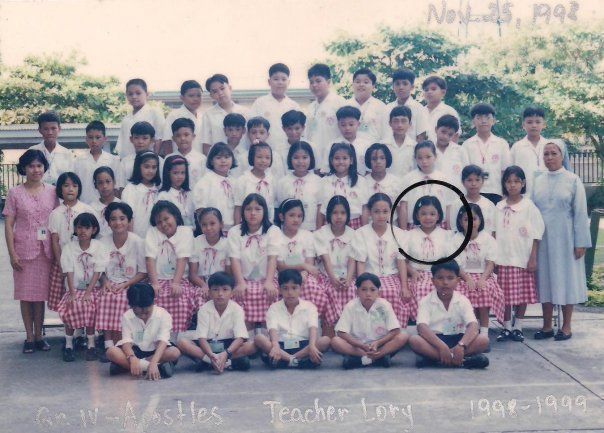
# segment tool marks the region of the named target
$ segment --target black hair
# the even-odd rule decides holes
[[[529,106],[524,109],[522,116],[523,120],[527,118],[528,117],[538,117],[545,118],[545,112],[543,108],[535,106]]]
[[[282,63],[277,63],[270,66],[270,67],[268,71],[269,78],[273,76],[275,74],[279,72],[286,74],[289,78],[290,74],[290,70],[288,66]]]
[[[131,127],[130,132],[131,136],[149,135],[152,140],[155,136],[156,131],[154,127],[148,122],[144,121],[141,121],[136,123]]]
[[[251,128],[255,127],[262,126],[268,131],[270,131],[270,122],[265,118],[261,116],[257,116],[250,118],[247,122],[247,126],[248,132]]]
[[[60,175],[57,180],[56,185],[56,196],[61,199],[63,199],[62,187],[68,179],[69,179],[76,184],[78,188],[77,199],[79,199],[82,193],[82,185],[81,181],[79,177],[76,173],[72,172],[65,172]]]
[[[485,103],[477,103],[471,107],[470,113],[470,117],[473,118],[478,115],[486,115],[490,114],[494,117],[496,114],[495,109],[491,104]]]
[[[423,196],[416,201],[412,214],[413,220],[413,224],[420,227],[420,223],[418,218],[418,214],[421,207],[434,206],[438,214],[437,224],[439,224],[443,221],[444,213],[440,202],[437,197],[433,196]]]
[[[195,80],[186,80],[181,84],[180,91],[181,96],[184,96],[188,90],[193,89],[198,89],[202,90],[201,85]]]
[[[17,171],[19,175],[24,176],[26,175],[26,167],[32,163],[36,161],[40,162],[44,167],[44,173],[49,169],[49,164],[43,152],[39,150],[35,149],[29,149],[22,154],[19,158],[17,166]]]
[[[241,235],[244,236],[249,234],[249,229],[248,224],[244,217],[245,208],[253,202],[255,202],[263,208],[263,216],[261,225],[262,229],[262,234],[265,234],[271,226],[270,217],[268,207],[266,201],[262,195],[254,193],[250,193],[244,200],[241,206]]]
[[[207,284],[210,289],[216,286],[229,286],[232,290],[235,286],[235,281],[233,277],[225,272],[220,271],[216,272],[209,276]]]
[[[280,286],[287,283],[293,283],[297,285],[302,285],[303,280],[300,271],[293,269],[286,269],[278,273],[278,285]]]
[[[291,144],[288,151],[287,160],[287,167],[289,170],[293,170],[293,163],[292,165],[293,155],[298,151],[304,151],[309,155],[310,161],[309,167],[309,171],[314,170],[316,164],[315,159],[314,152],[310,144],[304,141],[299,141]]]
[[[104,217],[108,224],[110,221],[111,213],[114,211],[119,210],[126,216],[128,221],[132,221],[133,215],[133,211],[130,205],[124,202],[110,202],[106,207],[104,211]]]
[[[502,175],[501,183],[503,195],[507,197],[508,193],[505,187],[505,183],[508,178],[512,175],[517,176],[520,180],[524,181],[524,185],[521,190],[520,194],[526,194],[526,177],[524,172],[522,168],[513,164],[512,166],[507,167],[504,171]]]
[[[361,112],[358,108],[351,106],[343,106],[336,111],[336,117],[338,121],[348,118],[355,118],[356,120],[360,120],[361,116]]]
[[[390,209],[391,207],[392,209],[392,201],[390,197],[386,194],[382,193],[374,193],[369,199],[367,205],[370,211],[376,203],[383,201],[387,203]]]
[[[172,186],[170,178],[170,172],[173,167],[177,165],[185,165],[185,178],[183,183],[181,186],[182,190],[186,191],[190,191],[189,166],[187,159],[179,155],[171,155],[166,158],[164,162],[163,169],[162,182],[161,187],[159,191],[169,191]]]
[[[441,77],[433,75],[434,76],[430,76],[423,81],[422,85],[422,89],[424,90],[431,84],[435,84],[440,88],[444,90],[448,89],[447,88],[447,85],[445,80]]]
[[[106,134],[106,128],[103,122],[96,120],[94,120],[87,125],[85,131],[87,133],[92,130],[101,132],[104,137]]]
[[[379,290],[381,286],[381,282],[379,278],[379,277],[372,273],[366,272],[364,272],[357,277],[355,281],[355,285],[357,289],[359,288],[364,281],[370,281],[374,284],[375,288],[376,286]]]
[[[422,149],[422,148],[426,148],[430,149],[432,153],[436,156],[436,148],[433,142],[429,140],[425,140],[416,144],[414,148],[414,159],[417,155],[418,151]]]
[[[351,160],[351,164],[348,170],[348,175],[350,179],[350,186],[353,187],[355,186],[358,180],[358,178],[356,152],[353,146],[347,143],[334,143],[331,147],[328,159],[330,174],[334,174],[335,170],[333,165],[332,160],[335,155],[337,151],[343,150],[347,152]]]
[[[155,177],[150,181],[156,186],[161,185],[161,178],[159,172],[159,156],[151,151],[144,151],[136,154],[135,159],[133,165],[133,170],[131,178],[127,180],[136,185],[140,184],[143,180],[142,176],[141,165],[145,162],[150,159],[154,159],[157,163],[157,167]]]
[[[376,76],[370,69],[366,68],[362,68],[357,70],[356,70],[353,75],[353,81],[360,75],[367,75],[372,82],[373,85],[375,85],[377,80]]]
[[[130,79],[126,84],[126,91],[130,86],[135,85],[139,86],[146,92],[144,93],[148,93],[147,84],[144,79],[138,78],[133,78],[135,79]]]
[[[151,211],[150,219],[150,223],[152,227],[156,227],[156,220],[158,216],[162,211],[166,211],[172,215],[175,218],[177,226],[183,226],[184,222],[180,211],[177,206],[173,203],[169,201],[165,200],[158,200],[154,205]]]
[[[86,228],[94,228],[92,236],[93,240],[99,234],[100,230],[100,226],[96,216],[91,213],[87,212],[83,212],[76,216],[73,223],[74,231],[74,235],[76,237],[75,230],[78,226]]]
[[[177,118],[171,125],[171,129],[173,134],[175,134],[178,129],[183,128],[187,128],[191,129],[192,133],[195,133],[195,125],[193,121],[191,119],[187,118]]]
[[[145,308],[153,305],[155,298],[155,291],[151,285],[147,283],[141,282],[131,285],[127,290],[127,297],[129,306],[132,308],[136,307],[141,308]]]
[[[438,119],[436,126],[437,129],[443,127],[445,127],[453,129],[456,133],[459,129],[459,120],[454,116],[449,114],[445,114]]]
[[[206,90],[209,92],[212,83],[217,82],[223,84],[229,84],[229,80],[228,79],[225,75],[221,74],[214,74],[206,80],[205,85]]]
[[[112,168],[107,166],[101,166],[96,169],[93,173],[93,182],[96,187],[96,177],[100,174],[105,173],[109,175],[115,183],[115,176],[114,172]]]
[[[412,70],[404,68],[405,69],[400,69],[392,73],[391,78],[393,83],[398,80],[406,80],[410,82],[412,84],[414,84],[416,77],[415,73]]]
[[[302,111],[296,110],[290,110],[286,112],[281,116],[282,127],[287,127],[292,126],[298,123],[304,127],[306,123],[306,115]]]
[[[440,270],[444,270],[452,272],[458,277],[460,276],[460,270],[459,266],[455,260],[452,260],[442,263],[435,264],[431,266],[431,270],[432,276],[435,276],[438,271]]]
[[[471,164],[466,166],[462,169],[461,176],[462,182],[466,180],[470,175],[475,175],[479,177],[480,178],[484,179],[488,176],[487,175],[482,168],[474,164]]]
[[[326,220],[328,224],[331,224],[331,216],[334,209],[336,205],[341,205],[345,208],[346,214],[346,225],[349,225],[351,215],[349,202],[344,196],[338,195],[334,195],[329,201],[327,205],[326,212]]]
[[[297,207],[301,208],[302,214],[302,221],[305,217],[305,213],[304,206],[301,200],[292,198],[286,198],[281,204],[278,211],[277,220],[277,226],[282,227],[285,221],[285,214],[291,210]],[[281,219],[281,215],[283,215],[283,220]]]
[[[240,127],[245,128],[246,124],[246,121],[244,116],[238,113],[228,113],[223,120],[223,126],[224,128],[229,127]]]
[[[391,122],[393,118],[396,117],[402,116],[407,118],[410,122],[412,118],[412,112],[409,107],[405,106],[395,106],[391,111],[389,115],[389,119]]]
[[[261,148],[265,148],[269,149],[271,160],[269,167],[271,167],[273,162],[273,155],[272,148],[265,142],[259,142],[259,143],[251,145],[248,152],[248,163],[250,167],[253,167],[255,156],[257,152],[257,150]]]
[[[231,169],[237,167],[236,159],[232,151],[228,145],[222,142],[218,142],[211,147],[206,161],[206,167],[211,170],[215,169],[212,162],[215,157],[222,155],[226,155],[230,156],[232,160],[232,164]]]
[[[61,124],[59,115],[56,112],[52,111],[48,111],[43,113],[38,116],[37,121],[39,128],[41,127],[43,123],[57,123],[60,127],[60,123]]]
[[[325,64],[322,64],[318,63],[320,64],[315,64],[309,68],[307,75],[309,79],[315,76],[320,76],[326,79],[326,80],[330,80],[331,78],[331,72],[329,66]]]
[[[478,227],[478,232],[483,231],[485,223],[484,222],[484,217],[480,206],[474,203],[469,204],[472,214],[476,214],[480,219],[480,223]],[[459,210],[456,219],[456,225],[458,232],[462,233],[464,232],[461,225],[461,221],[463,216],[467,214],[464,205]]]
[[[365,161],[365,165],[370,168],[371,166],[371,158],[373,153],[380,150],[384,153],[386,160],[386,168],[390,168],[392,164],[392,154],[389,148],[385,144],[379,143],[373,143],[366,151],[364,157]]]

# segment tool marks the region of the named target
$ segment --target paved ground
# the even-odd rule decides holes
[[[393,367],[388,370],[374,368],[348,372],[341,371],[339,357],[328,353],[323,367],[317,371],[268,371],[255,359],[252,372],[217,376],[207,373],[194,373],[190,360],[182,359],[173,378],[155,383],[123,377],[109,377],[107,364],[84,361],[81,355],[75,363],[65,365],[60,358],[61,332],[53,329],[47,334],[54,349],[50,352],[24,356],[20,352],[24,335],[16,302],[12,300],[12,276],[3,246],[0,251],[0,313],[0,432],[199,432],[203,431],[222,432],[327,432],[346,431],[367,432],[555,432],[604,432],[604,314],[596,311],[576,313],[573,339],[566,342],[538,342],[529,338],[525,343],[493,343],[490,367],[484,371],[425,369],[414,368],[414,355],[407,349],[396,357]],[[528,335],[539,325],[539,320],[529,320]],[[496,332],[493,324],[492,341]]]

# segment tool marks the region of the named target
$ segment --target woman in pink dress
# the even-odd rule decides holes
[[[31,353],[35,350],[49,351],[50,347],[46,341],[42,339],[42,327],[44,315],[45,303],[48,297],[51,261],[52,256],[48,226],[49,215],[58,203],[53,185],[42,183],[43,176],[49,165],[42,151],[29,149],[19,158],[18,173],[26,177],[26,182],[9,190],[3,213],[5,217],[5,237],[13,271],[14,287],[14,299],[20,301],[21,312],[26,332],[26,338],[23,348],[23,353]]]

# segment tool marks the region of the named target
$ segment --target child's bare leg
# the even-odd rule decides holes
[[[107,349],[106,354],[107,359],[125,369],[130,371],[130,366],[127,358],[125,354],[121,348],[115,346]]]
[[[325,336],[323,336],[317,339],[316,346],[319,351],[323,353],[329,348],[331,339]],[[303,359],[309,357],[309,346],[307,346],[297,352],[292,356],[298,359]]]
[[[162,354],[161,359],[160,357],[159,363],[169,362],[173,362],[177,360],[180,356],[181,354],[180,350],[176,347],[170,346],[172,347],[167,347]],[[146,359],[150,361],[150,359],[153,357],[149,357]]]
[[[254,342],[255,346],[259,348],[263,352],[268,355],[272,349],[272,344],[270,340],[266,336],[262,335],[256,335]],[[280,360],[290,361],[291,355],[281,349],[280,352]]]
[[[465,355],[472,355],[479,354],[484,352],[488,349],[489,343],[489,339],[487,335],[483,334],[478,334],[474,340],[467,344],[467,349],[466,347]]]
[[[406,344],[409,339],[409,335],[405,332],[402,332],[382,346],[379,350],[383,352],[384,355],[388,355],[395,352],[399,350]]]
[[[90,326],[92,327],[87,327],[85,328],[87,337],[88,336],[94,336],[95,334],[95,330],[94,326]]]
[[[477,308],[480,326],[482,328],[488,327],[489,325],[489,307],[479,307],[481,308]]]
[[[335,332],[334,325],[330,324],[325,321],[322,321],[322,335],[327,337],[332,338],[335,336]]]
[[[367,355],[364,351],[358,348],[353,346],[346,341],[340,337],[336,336],[330,342],[332,350],[337,353],[344,355],[361,357]]]
[[[504,316],[504,321],[511,321],[512,313],[512,309],[511,305],[505,305]]]
[[[523,319],[525,315],[527,307],[527,304],[522,304],[515,306],[515,317],[519,319]]]
[[[200,360],[204,358],[204,353],[201,349],[194,341],[184,338],[178,339],[177,344],[178,349],[184,354]]]
[[[418,335],[414,335],[409,338],[409,344],[411,348],[416,354],[438,361],[440,360],[440,354],[438,349],[432,345],[422,337]]]
[[[232,353],[232,359],[235,359],[240,358],[246,356],[250,356],[256,353],[257,349],[253,341],[248,341],[244,343],[237,349],[237,350]]]

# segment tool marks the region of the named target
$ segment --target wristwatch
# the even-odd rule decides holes
[[[227,349],[225,351],[227,355],[227,359],[229,359],[229,361],[232,357],[232,353]]]

